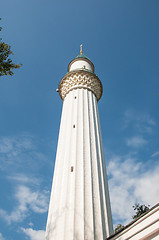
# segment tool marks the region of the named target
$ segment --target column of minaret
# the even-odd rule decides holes
[[[74,59],[70,63],[68,67],[68,73],[64,76],[59,85],[59,93],[63,101],[63,107],[60,128],[55,167],[51,195],[46,231],[46,240],[103,240],[113,233],[111,211],[108,186],[106,172],[104,154],[99,117],[97,101],[101,98],[102,92],[102,85],[98,77],[94,73],[94,66],[90,60],[83,54],[81,49],[80,54]]]

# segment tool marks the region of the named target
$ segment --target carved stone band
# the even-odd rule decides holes
[[[86,71],[82,70],[78,70],[67,73],[60,82],[59,87],[59,91],[60,97],[61,97],[63,101],[65,97],[71,90],[79,88],[85,88],[92,91],[95,95],[97,99],[98,102],[100,98],[101,98],[103,90],[102,84],[98,77],[93,73]]]

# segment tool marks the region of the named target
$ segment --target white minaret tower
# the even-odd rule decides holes
[[[46,240],[104,240],[113,233],[113,229],[110,202],[105,163],[101,132],[97,101],[102,97],[102,85],[98,77],[94,72],[94,65],[82,52],[82,44],[80,53],[76,58],[72,60],[68,66],[68,73],[64,76],[60,82],[58,91],[63,101],[63,106],[57,151],[51,196],[46,231]]]

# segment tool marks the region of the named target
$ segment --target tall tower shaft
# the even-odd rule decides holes
[[[102,92],[102,85],[98,77],[94,73],[94,64],[81,52],[75,59],[71,61],[68,67],[68,73],[64,76],[59,85],[59,93],[63,101],[63,107],[60,128],[55,167],[48,216],[46,231],[46,240],[104,240],[113,233],[112,219],[105,163],[98,109],[97,101],[101,98]]]

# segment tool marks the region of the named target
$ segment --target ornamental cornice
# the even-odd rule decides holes
[[[60,82],[58,90],[59,90],[59,94],[63,101],[65,97],[71,90],[79,88],[85,88],[93,92],[95,95],[97,99],[98,102],[100,98],[101,98],[103,90],[102,84],[99,78],[94,73],[82,70],[75,70],[77,71],[72,71],[67,73],[62,79]]]

